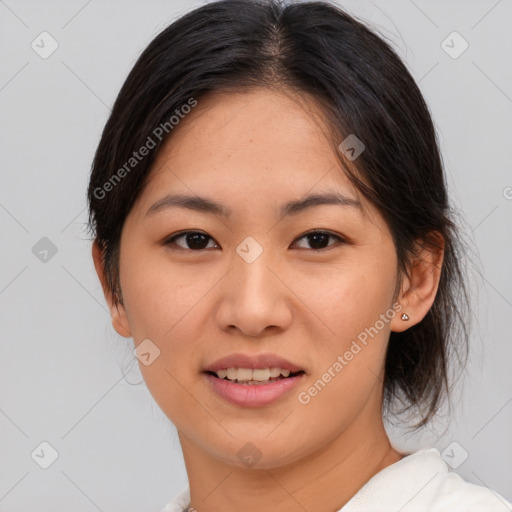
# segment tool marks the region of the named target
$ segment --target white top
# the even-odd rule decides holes
[[[436,448],[430,448],[417,451],[388,466],[372,477],[338,512],[494,512],[512,512],[512,504],[499,494],[491,489],[465,481],[461,476],[451,471]],[[161,512],[188,512],[190,498],[189,486],[187,485],[169,502]]]

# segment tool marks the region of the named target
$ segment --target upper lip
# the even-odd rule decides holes
[[[292,373],[300,371],[304,371],[302,368],[278,355],[269,353],[265,353],[251,356],[243,354],[232,354],[217,360],[213,363],[205,367],[205,371],[210,371],[215,372],[221,369],[234,368],[262,369],[276,367],[283,369],[289,369]]]

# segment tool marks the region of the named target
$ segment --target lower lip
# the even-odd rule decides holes
[[[275,401],[284,395],[300,382],[306,373],[301,373],[295,376],[282,379],[265,384],[259,385],[247,385],[231,382],[225,379],[218,378],[210,374],[206,373],[207,378],[215,392],[230,402],[237,405],[247,407],[255,407],[267,405]]]

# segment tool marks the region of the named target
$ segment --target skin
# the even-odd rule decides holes
[[[199,99],[198,106],[179,123],[158,156],[148,183],[125,221],[120,242],[120,282],[123,304],[115,308],[106,285],[98,246],[93,243],[93,259],[111,309],[113,326],[120,335],[133,338],[136,346],[149,337],[161,353],[149,366],[138,363],[153,398],[177,428],[188,475],[192,507],[201,512],[269,510],[331,512],[342,507],[373,475],[404,457],[390,445],[382,420],[383,370],[389,331],[403,331],[420,321],[431,307],[437,290],[443,253],[421,253],[421,263],[412,261],[410,278],[405,278],[397,292],[397,257],[391,234],[381,214],[349,182],[328,140],[318,107],[312,99],[302,101],[291,93],[254,89],[244,93],[216,93]],[[213,392],[202,372],[206,365],[233,352],[252,354],[271,352],[284,357],[306,370],[304,383],[270,405],[254,408],[235,406]],[[312,386],[361,333],[398,302],[411,319],[405,323],[397,313],[308,404],[301,404],[296,395]],[[233,210],[231,219],[174,207],[146,216],[149,207],[170,192],[192,193],[214,199]],[[282,203],[329,189],[361,202],[362,208],[325,204],[280,220],[277,214]],[[162,241],[185,229],[207,234],[207,248],[199,251],[183,237],[166,246]],[[248,235],[254,238],[264,250],[253,263],[247,263],[235,250]],[[328,237],[317,251],[304,234],[320,229],[348,238],[347,243]],[[262,457],[253,467],[247,467],[236,454],[249,441]]]

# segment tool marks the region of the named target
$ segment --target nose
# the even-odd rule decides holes
[[[221,288],[221,303],[217,311],[217,321],[220,328],[229,331],[233,334],[242,334],[248,337],[261,337],[287,329],[292,321],[291,302],[290,297],[294,295],[285,284],[286,280],[279,276],[279,272],[264,251],[255,261],[249,262],[235,254],[232,263],[232,268],[223,281]]]

